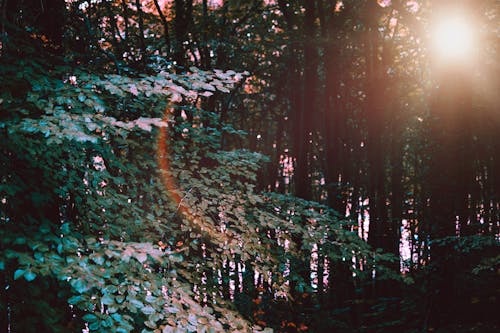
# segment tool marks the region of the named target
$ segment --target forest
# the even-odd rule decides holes
[[[114,332],[119,333],[223,332],[402,333],[500,333],[500,70],[498,53],[500,2],[493,0],[0,0],[0,333]]]

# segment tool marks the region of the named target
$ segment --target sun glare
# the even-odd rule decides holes
[[[468,59],[472,54],[474,47],[474,40],[472,23],[469,22],[465,17],[457,16],[443,17],[435,25],[432,37],[434,50],[437,56],[443,60],[452,60],[463,61]]]

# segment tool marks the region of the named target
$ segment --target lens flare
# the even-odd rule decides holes
[[[437,57],[445,61],[449,61],[453,60],[458,61],[464,61],[470,59],[474,49],[473,25],[464,17],[456,15],[458,16],[449,16],[441,17],[439,21],[436,23],[432,33],[433,47]]]
[[[172,152],[169,145],[171,141],[169,134],[169,129],[165,126],[160,127],[157,142],[157,160],[161,175],[162,181],[170,199],[177,207],[175,212],[184,218],[194,230],[208,234],[212,238],[221,240],[222,239],[228,241],[236,239],[236,235],[227,230],[223,231],[204,217],[194,211],[193,207],[190,207],[187,201],[181,194],[181,189],[174,176],[171,169],[170,160]],[[163,119],[164,123],[169,123],[170,116],[173,114],[173,107],[167,107],[164,114]],[[160,246],[166,246],[163,242]],[[189,194],[189,190],[185,194]]]

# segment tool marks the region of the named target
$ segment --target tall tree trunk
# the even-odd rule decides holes
[[[324,101],[324,112],[323,110],[324,123],[322,128],[324,132],[325,158],[326,163],[324,173],[328,196],[328,205],[341,214],[344,214],[346,210],[346,203],[342,193],[343,186],[339,180],[340,176],[344,185],[346,180],[342,173],[344,145],[346,139],[342,137],[345,132],[345,115],[343,115],[343,100],[341,100],[342,64],[341,53],[338,35],[340,32],[339,28],[342,24],[341,17],[334,17],[329,20],[327,32],[327,40],[324,57],[325,76]]]
[[[383,77],[383,70],[379,55],[380,37],[379,39],[378,24],[379,8],[375,0],[367,3],[365,10],[366,30],[365,51],[366,73],[366,95],[364,103],[364,109],[367,125],[367,138],[366,143],[368,166],[367,172],[370,222],[370,229],[368,241],[374,247],[385,247],[384,238],[386,234],[387,222],[386,192],[385,187],[386,179],[384,162],[385,163],[383,148],[383,139],[385,120],[384,107],[383,102],[385,98],[385,87]]]
[[[208,7],[207,0],[202,0],[202,17],[201,28],[202,32],[201,41],[200,60],[201,64],[204,69],[209,69],[211,64],[210,54],[208,46],[209,45],[207,32],[208,28]]]
[[[310,173],[309,166],[311,158],[312,136],[314,122],[316,114],[316,91],[317,69],[317,52],[315,42],[315,29],[314,22],[316,17],[314,0],[305,0],[305,7],[304,32],[304,66],[302,84],[302,96],[300,108],[295,111],[299,112],[295,118],[295,143],[296,161],[294,170],[295,188],[295,195],[301,198],[308,200],[312,199],[312,194]]]
[[[174,0],[175,16],[174,22],[175,34],[175,42],[173,56],[178,66],[182,69],[186,68],[187,64],[186,49],[185,45],[188,41],[188,33],[192,22],[192,18],[193,0]]]
[[[463,139],[471,134],[464,132],[463,123],[460,118],[466,113],[470,113],[470,86],[467,80],[462,77],[461,73],[453,71],[443,72],[438,80],[440,88],[435,94],[434,99],[431,105],[432,119],[431,137],[433,150],[431,155],[429,177],[427,181],[430,187],[430,204],[428,217],[431,223],[431,238],[434,242],[431,248],[431,264],[437,269],[434,273],[431,287],[436,291],[433,304],[436,308],[431,310],[431,314],[438,309],[447,309],[438,317],[450,319],[454,310],[449,306],[454,304],[455,295],[454,288],[456,266],[454,263],[457,259],[453,252],[453,237],[457,235],[458,217],[463,207],[464,189],[462,184],[464,168],[462,165],[472,163],[463,159]],[[440,323],[432,322],[436,325]]]

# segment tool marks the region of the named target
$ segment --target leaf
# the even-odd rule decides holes
[[[216,90],[216,89],[213,85],[206,83],[201,85],[203,89],[213,92],[217,91]]]
[[[94,322],[90,324],[89,325],[89,329],[93,331],[95,331],[99,329],[100,327],[100,323],[97,321]]]
[[[150,315],[149,316],[149,320],[153,322],[157,322],[163,319],[164,317],[165,316],[161,313],[156,312]]]
[[[152,129],[152,127],[148,120],[148,119],[143,118],[139,118],[139,119],[135,121],[135,124],[141,129],[150,132]]]
[[[35,252],[35,254],[33,254],[33,258],[34,256],[36,260],[40,262],[44,262],[45,260],[44,255],[39,252]]]
[[[150,303],[154,303],[157,299],[158,298],[151,295],[147,295],[145,298],[146,302]]]
[[[91,323],[97,321],[98,318],[97,317],[95,314],[85,314],[82,318],[83,321]]]
[[[74,279],[73,281],[72,279],[70,283],[74,289],[79,293],[81,294],[87,291],[92,288],[83,280],[81,279]]]
[[[140,301],[136,299],[131,299],[130,298],[129,303],[138,309],[140,309],[144,307],[144,304]]]
[[[141,310],[144,314],[148,315],[152,314],[157,311],[152,307],[150,306],[146,306],[141,309]]]
[[[147,259],[147,254],[143,252],[140,252],[136,253],[134,257],[141,263],[144,263]]]
[[[230,90],[222,86],[217,86],[217,89],[222,92],[227,93],[231,92],[230,91]]]
[[[77,296],[70,297],[67,302],[69,302],[67,303],[73,305],[77,304],[81,299],[82,301],[82,296],[80,295],[75,295]]]
[[[24,278],[29,282],[33,281],[36,277],[37,275],[34,273],[30,271],[26,271],[24,275]]]
[[[139,92],[135,84],[131,84],[130,87],[130,91],[134,96],[138,96],[139,94]]]
[[[117,292],[118,288],[114,285],[109,285],[103,289],[103,292],[106,293],[113,293]]]
[[[198,321],[197,322],[197,318],[195,314],[191,313],[190,313],[188,317],[188,319],[189,323],[195,326],[196,326]]]
[[[146,326],[152,329],[155,329],[157,327],[156,323],[150,321],[146,321],[144,322],[145,326]]]
[[[110,305],[114,303],[114,300],[112,296],[110,295],[105,295],[101,298],[101,302],[106,305]]]
[[[101,324],[103,327],[107,327],[108,328],[113,326],[113,319],[111,317],[107,317],[104,321],[101,322]]]
[[[200,93],[198,94],[205,97],[209,97],[213,95],[213,92],[208,91],[205,91]]]
[[[175,328],[171,326],[165,326],[162,331],[162,333],[171,333],[175,332]]]
[[[179,263],[184,261],[184,259],[182,255],[183,254],[177,253],[175,253],[171,255],[170,254],[169,259],[173,262]]]
[[[104,260],[103,256],[99,254],[95,254],[92,258],[92,259],[95,263],[99,265],[103,265],[104,264]]]
[[[170,313],[173,313],[174,314],[179,312],[180,310],[178,308],[174,307],[167,307],[165,310]]]
[[[111,313],[111,319],[112,317],[114,321],[118,323],[122,321],[122,317],[121,315],[117,313],[113,313],[112,315]]]
[[[14,274],[14,280],[16,280],[20,278],[22,275],[23,277],[23,275],[25,271],[21,269],[19,269],[15,271]]]
[[[176,93],[172,93],[171,97],[171,101],[175,103],[178,103],[182,101],[182,96],[180,94]]]

